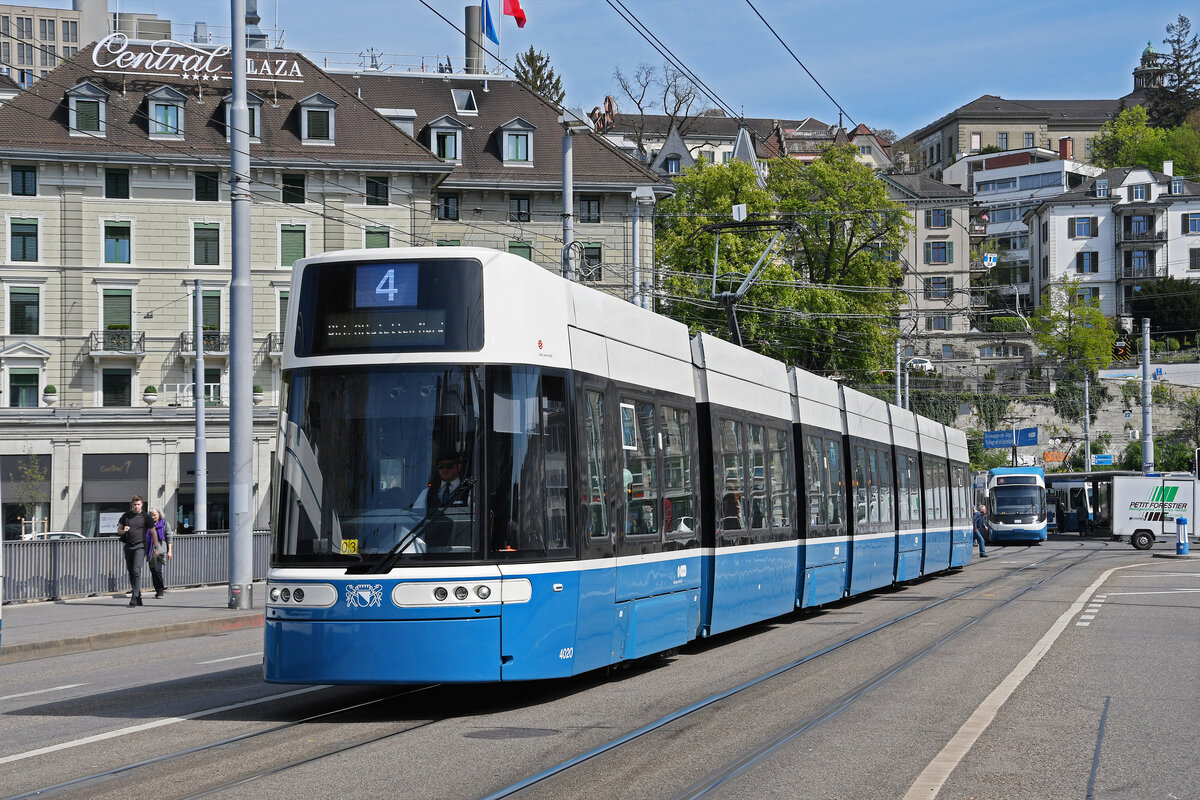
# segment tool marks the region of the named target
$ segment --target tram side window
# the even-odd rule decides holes
[[[881,521],[879,460],[880,456],[877,450],[871,449],[868,453],[868,478],[869,500],[869,514],[870,522],[877,524]]]
[[[490,534],[493,550],[505,553],[518,553],[522,556],[544,556],[574,547],[568,526],[567,499],[567,419],[565,401],[565,381],[561,376],[543,375],[537,369],[513,368],[509,371],[494,371],[491,385],[492,437],[489,449]]]
[[[880,521],[890,527],[894,521],[894,502],[892,488],[893,477],[892,473],[891,454],[882,450],[877,452],[879,471]]]
[[[966,520],[969,516],[967,508],[967,503],[966,468],[960,465],[954,465],[953,470],[954,512],[954,520]]]
[[[788,526],[788,494],[786,454],[788,445],[787,434],[780,430],[771,430],[771,445],[769,453],[769,472],[771,508],[769,525],[774,528],[782,528]]]
[[[855,524],[865,524],[868,520],[868,485],[866,449],[862,446],[856,446],[854,450],[855,456],[854,460],[855,476]]]
[[[949,471],[947,463],[942,462],[938,464],[941,498],[941,504],[939,518],[944,521],[949,521],[951,512]]]
[[[765,429],[762,425],[747,425],[749,436],[748,443],[750,487],[750,527],[754,529],[764,528],[767,524],[766,516],[767,504],[766,488]]]
[[[908,499],[908,480],[907,461],[904,455],[898,455],[897,468],[897,479],[896,490],[898,502],[898,521],[901,523],[910,522],[910,515]]]
[[[825,494],[823,486],[825,476],[823,452],[823,440],[808,434],[805,438],[804,473],[808,508],[808,522],[809,528],[827,524],[828,520]]]
[[[636,402],[624,401],[621,405],[624,466],[623,481],[625,489],[626,511],[625,533],[629,535],[646,535],[658,533],[659,529],[656,507],[659,490],[659,484],[656,465],[656,436],[654,404],[647,402]]]
[[[691,534],[698,529],[695,515],[695,500],[693,483],[690,414],[688,410],[664,406],[661,409],[662,435],[662,446],[664,463],[663,490],[664,497],[663,526],[668,533]]]
[[[608,532],[606,495],[607,475],[605,458],[604,395],[594,391],[586,391],[584,404],[585,450],[586,463],[585,467],[587,520],[588,537],[605,537]]]
[[[922,499],[920,475],[917,456],[913,455],[908,457],[910,515],[912,520],[918,522],[922,521],[922,509],[921,505]]]
[[[744,489],[744,479],[742,457],[744,438],[743,423],[722,419],[720,423],[720,459],[724,484],[719,488],[720,496],[721,530],[741,530],[746,528],[746,524],[742,501]]]
[[[841,525],[844,519],[845,503],[845,495],[843,475],[840,464],[840,441],[832,440],[825,440],[827,456],[826,464],[827,474],[826,485],[827,489],[828,525]]]

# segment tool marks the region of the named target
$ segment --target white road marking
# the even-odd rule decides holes
[[[78,684],[71,684],[47,688],[0,697],[0,701],[13,699],[36,695],[56,691],[74,688],[87,685],[87,683],[80,683]]]
[[[1144,565],[1131,565],[1109,569],[1101,574],[1056,621],[1034,647],[985,699],[939,753],[918,776],[904,796],[904,800],[927,800],[936,796],[950,775],[993,720],[1002,706],[1045,655],[1075,615],[1088,604],[1088,600],[1115,571]],[[1076,626],[1085,626],[1091,623],[1076,622]]]
[[[1090,622],[1086,622],[1080,621],[1082,622],[1076,622],[1076,626],[1085,627],[1090,626]]]
[[[1091,620],[1095,619],[1096,615],[1094,614],[1084,614],[1080,616],[1080,619],[1085,620]]]
[[[299,695],[330,687],[326,685],[318,685],[247,701],[192,713],[184,716],[165,718],[112,731],[44,747],[22,753],[0,757],[0,765],[118,737],[227,711]]]
[[[218,663],[252,657],[261,657],[262,655],[261,651],[252,653],[198,662],[196,663],[199,665],[205,665]]]
[[[1159,594],[1189,593],[1200,592],[1200,589],[1182,588],[1178,588],[1169,590],[1159,591],[1133,592],[1122,592],[1112,593],[1116,596],[1158,595]]]

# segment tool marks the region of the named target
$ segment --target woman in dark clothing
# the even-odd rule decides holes
[[[167,559],[171,558],[171,545],[165,522],[161,510],[153,509],[150,513],[153,525],[146,530],[146,554],[157,599],[162,599],[165,589],[165,585],[162,573],[163,567]],[[159,553],[159,545],[165,545],[163,552]]]

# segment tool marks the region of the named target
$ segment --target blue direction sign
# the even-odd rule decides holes
[[[983,445],[985,449],[1004,448],[1009,448],[1013,446],[1013,430],[1003,430],[1001,431],[988,431],[984,433],[984,441]]]
[[[1110,454],[1092,454],[1093,466],[1103,466],[1101,465],[1109,466],[1113,465],[1113,456]]]
[[[1000,431],[988,431],[984,433],[984,448],[1011,448],[1014,444],[1014,430],[1002,430]],[[1019,429],[1015,430],[1016,440],[1016,446],[1022,447],[1038,445],[1038,431],[1036,427]]]

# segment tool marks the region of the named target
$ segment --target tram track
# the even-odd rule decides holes
[[[912,653],[881,668],[868,678],[814,712],[809,714],[737,757],[724,762],[674,796],[671,800],[690,800],[707,796],[735,777],[751,769],[790,742],[844,712],[862,697],[919,662],[939,648],[993,614],[1019,600],[1031,591],[1107,549],[1109,543],[1099,542],[1101,548],[1090,550],[1047,575],[1040,576],[981,613],[973,616]],[[579,755],[485,796],[480,800],[498,800],[521,795],[544,781],[560,776],[594,759],[612,757],[621,748],[649,735],[659,733],[695,714],[753,688],[758,687],[822,657],[954,600],[989,588],[1018,574],[1068,556],[1068,553],[1058,553],[1004,573],[980,584],[966,588],[852,635],[783,666],[769,671],[730,689],[712,695]]]
[[[421,693],[438,694],[438,700],[429,699],[428,706],[439,705],[448,686],[434,685],[408,688],[271,726],[100,771],[6,797],[4,800],[26,800],[33,797],[64,796],[96,797],[102,793],[117,796],[127,781],[136,786],[142,773],[201,759],[207,754],[221,752],[225,762],[231,749],[261,749],[263,743],[307,727],[338,722],[341,716],[360,722],[354,716]],[[648,724],[486,796],[485,800],[509,797],[654,732],[659,731],[706,708],[901,623],[970,594],[981,592],[1017,575],[1072,554],[1058,553],[1017,567],[866,628],[747,681],[683,707]],[[678,797],[699,797],[763,759],[780,746],[840,713],[857,699],[891,678],[1002,606],[1103,550],[1097,549],[1076,558],[1053,573],[1032,582],[1014,596],[946,634],[909,657],[892,664],[818,712],[803,719],[761,747],[715,769]],[[307,753],[245,770],[221,780],[192,786],[183,794],[157,792],[155,797],[191,800],[219,795],[270,777],[367,746],[428,729],[467,710],[456,710],[452,701],[443,713],[413,720],[398,729],[391,721],[381,721],[381,728],[334,744],[314,744]]]

